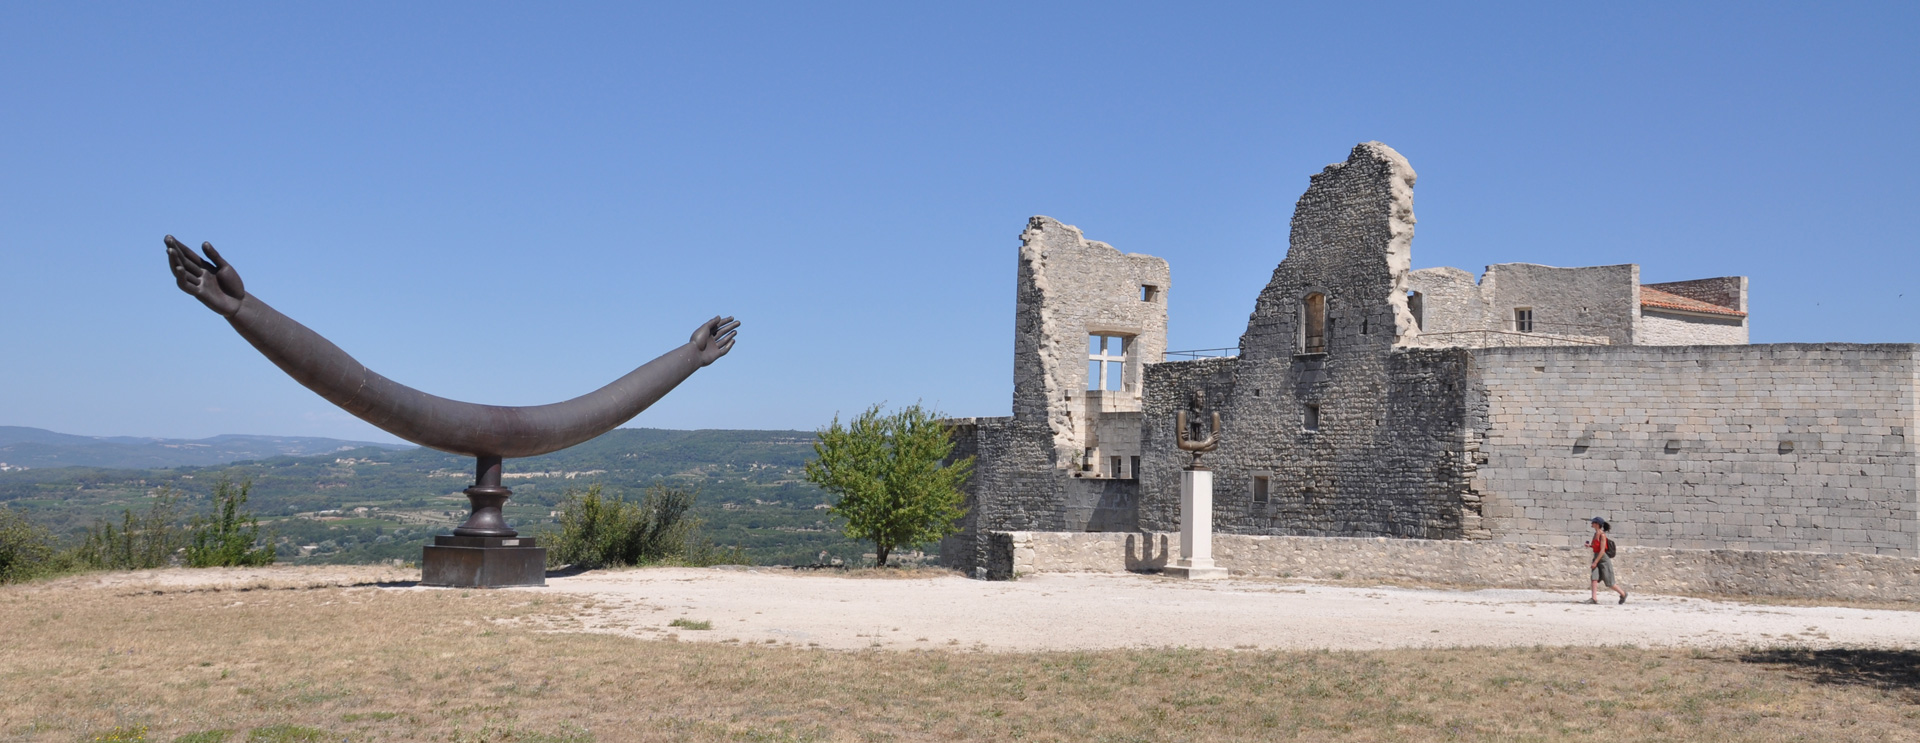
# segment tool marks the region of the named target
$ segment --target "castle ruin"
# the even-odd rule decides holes
[[[1490,265],[1479,279],[1457,268],[1411,269],[1413,169],[1393,148],[1371,141],[1316,175],[1295,208],[1288,251],[1256,301],[1236,354],[1167,361],[1166,309],[1172,290],[1167,262],[1122,252],[1047,217],[1034,217],[1020,238],[1012,416],[953,420],[957,456],[977,456],[963,533],[942,543],[943,560],[964,570],[982,566],[1008,532],[1167,532],[1179,529],[1176,413],[1221,414],[1220,448],[1205,458],[1214,471],[1214,528],[1219,534],[1410,539],[1560,545],[1584,540],[1586,518],[1606,514],[1629,544],[1679,549],[1778,550],[1920,557],[1916,422],[1920,346],[1912,344],[1748,344],[1747,283],[1743,276],[1642,285],[1637,265],[1561,268],[1527,264]]]

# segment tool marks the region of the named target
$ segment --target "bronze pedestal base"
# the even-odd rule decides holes
[[[546,549],[536,546],[533,538],[435,536],[435,544],[423,547],[423,585],[448,587],[485,588],[520,586],[545,586]]]

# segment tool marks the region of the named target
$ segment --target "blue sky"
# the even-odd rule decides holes
[[[837,411],[922,400],[956,416],[1008,413],[1017,237],[1031,214],[1051,215],[1121,249],[1171,261],[1171,348],[1231,346],[1286,243],[1287,223],[1308,176],[1368,139],[1395,146],[1417,169],[1415,265],[1641,263],[1645,281],[1750,275],[1753,341],[1920,342],[1920,257],[1914,231],[1920,102],[1920,5],[1505,6],[1065,3],[945,4],[9,3],[0,7],[0,212],[9,276],[0,298],[0,422],[86,434],[184,437],[252,433],[392,440],[294,384],[170,280],[161,235],[218,245],[258,295],[396,380],[460,400],[538,405],[588,391],[678,344],[705,318],[725,312],[745,322],[737,350],[628,425],[675,428],[816,428]]]

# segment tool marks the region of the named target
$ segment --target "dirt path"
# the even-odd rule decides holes
[[[1192,583],[1150,576],[1044,574],[1010,582],[982,582],[954,576],[916,579],[863,579],[801,574],[781,569],[655,569],[590,573],[551,579],[545,591],[592,595],[605,606],[585,619],[596,630],[653,638],[675,633],[682,640],[765,642],[850,649],[874,647],[893,649],[957,647],[1010,651],[1172,646],[1279,649],[1372,649],[1406,647],[1569,645],[1718,646],[1774,645],[1920,647],[1920,611],[1762,605],[1636,594],[1624,605],[1585,605],[1586,592],[1490,589],[1473,591],[1318,586],[1247,580]],[[706,631],[669,627],[673,619],[712,622]]]

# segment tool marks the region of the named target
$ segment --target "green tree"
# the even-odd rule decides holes
[[[878,566],[885,566],[892,551],[898,547],[931,542],[958,531],[957,522],[964,514],[964,494],[960,489],[972,472],[974,459],[970,457],[943,465],[954,447],[949,432],[937,413],[916,404],[884,416],[877,404],[843,426],[837,415],[829,426],[817,432],[814,458],[805,465],[806,479],[824,490],[840,496],[829,512],[845,521],[844,532],[848,537],[874,542]]]
[[[190,538],[187,547],[187,564],[192,567],[248,566],[271,565],[278,555],[271,539],[260,546],[258,519],[249,511],[243,510],[252,487],[252,479],[245,480],[236,488],[230,478],[223,477],[216,483],[213,495],[214,513],[209,517],[194,517],[190,529]]]

